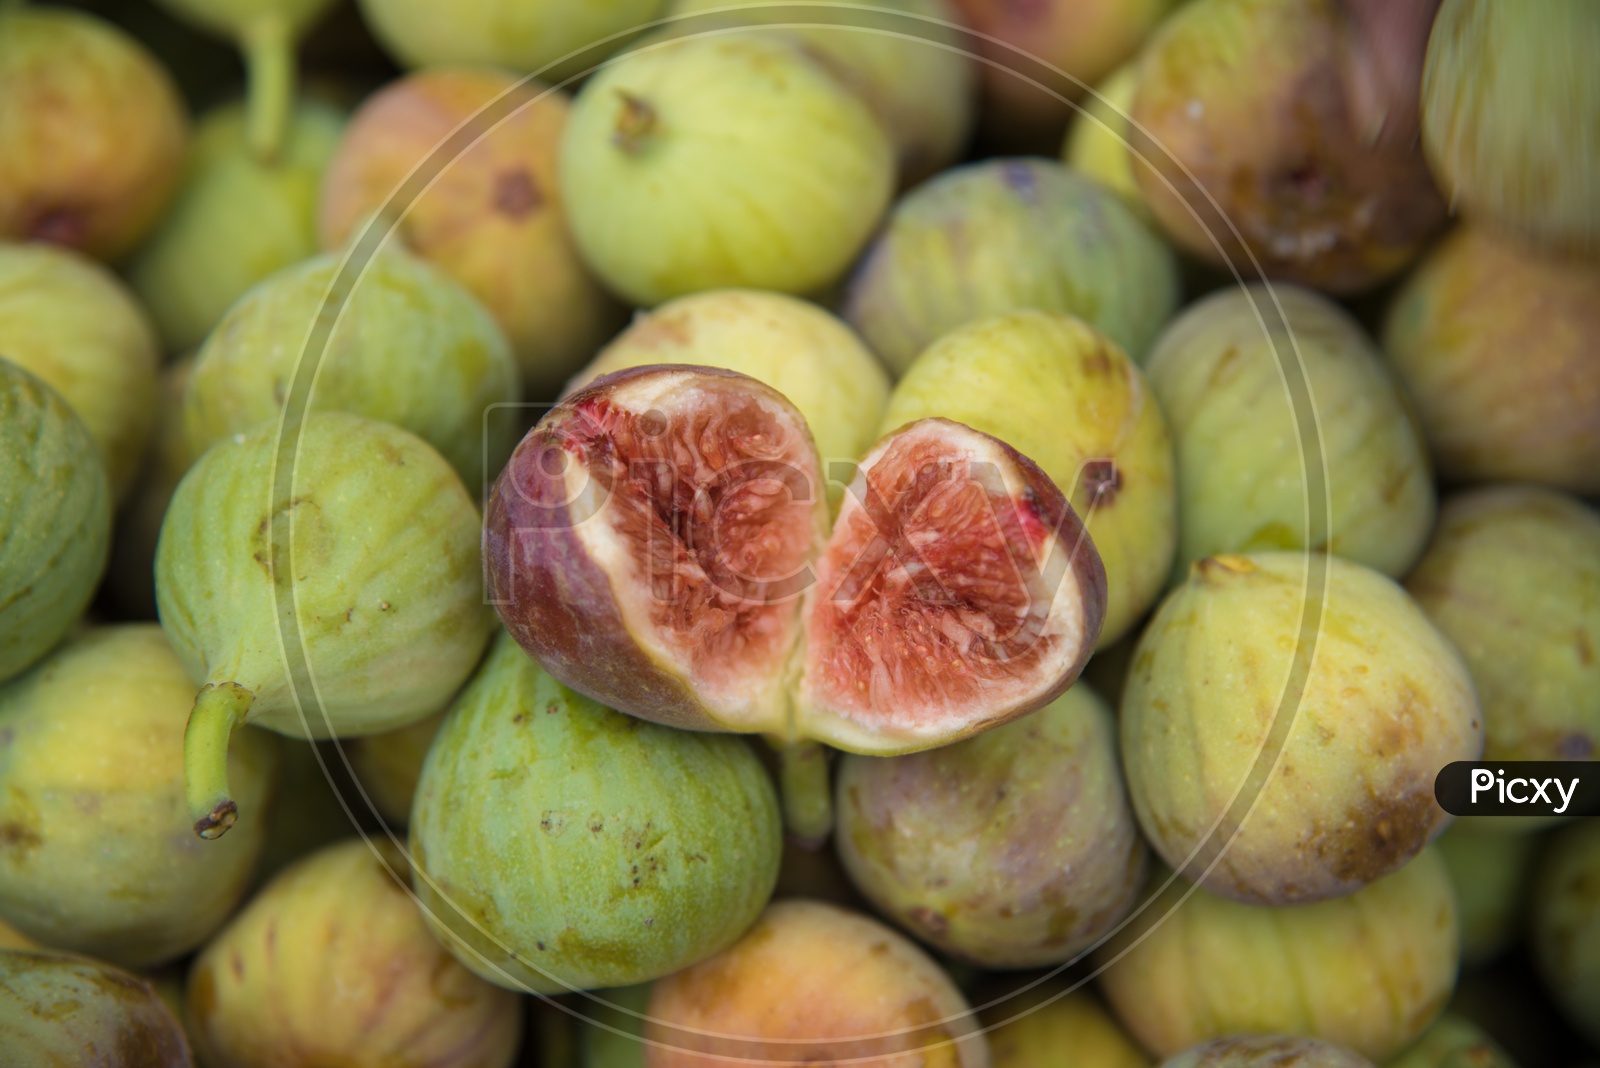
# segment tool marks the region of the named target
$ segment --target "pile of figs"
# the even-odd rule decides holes
[[[716,1068],[797,1064],[915,1068],[1578,1068],[1600,1060],[1600,595],[1600,2],[1580,0],[0,0],[0,1066],[130,1068]],[[1467,814],[1439,786],[1458,763],[1582,783],[1570,808]]]

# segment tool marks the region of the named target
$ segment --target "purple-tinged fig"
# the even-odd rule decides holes
[[[1371,1061],[1357,1053],[1323,1040],[1296,1035],[1256,1034],[1215,1039],[1168,1058],[1159,1068],[1286,1068],[1292,1064],[1296,1068],[1374,1068]]]
[[[192,1068],[194,1062],[183,1028],[149,982],[123,970],[80,956],[44,951],[0,950],[0,1049],[9,1068],[48,1068],[86,1066],[113,1068]]]

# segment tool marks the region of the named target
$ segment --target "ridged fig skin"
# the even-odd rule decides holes
[[[773,903],[744,937],[724,952],[654,984],[647,1008],[645,1068],[703,1068],[805,1063],[857,1065],[861,1068],[989,1068],[988,1046],[962,994],[934,961],[903,937],[869,917],[821,902],[793,900]]]
[[[147,981],[113,966],[77,956],[46,951],[0,950],[0,1047],[10,1068],[193,1068],[194,1062],[181,1025]]]
[[[770,779],[744,739],[673,730],[607,709],[561,685],[503,633],[478,672],[451,709],[425,761],[409,825],[415,888],[435,934],[467,968],[507,988],[547,993],[635,984],[677,971],[729,946],[753,923],[773,891],[779,865],[781,830],[777,799]]]
[[[1357,1053],[1323,1040],[1296,1035],[1247,1035],[1213,1040],[1168,1058],[1159,1068],[1311,1068],[1374,1068],[1372,1062]]]
[[[1071,1068],[1153,1068],[1154,1060],[1137,1045],[1091,989],[1068,990],[1066,981],[1054,980],[1030,986],[1026,991],[1005,997],[994,997],[978,1016],[986,1030],[993,1068],[1041,1068],[1058,1063],[1064,1050],[1071,1050]]]
[[[1385,1068],[1516,1068],[1516,1062],[1499,1044],[1476,1024],[1453,1012],[1447,1011],[1438,1017],[1421,1038],[1401,1053],[1386,1062]]]
[[[1600,822],[1589,818],[1563,830],[1553,839],[1539,869],[1532,902],[1532,948],[1535,961],[1547,989],[1570,1022],[1592,1042],[1600,1043]]]
[[[1237,903],[1210,893],[1175,880],[1142,906],[1137,919],[1097,953],[1100,987],[1119,1018],[1144,1047],[1166,1058],[1205,1041],[1248,1033],[1296,1034],[1336,1043],[1380,1063],[1417,1040],[1443,1008],[1453,991],[1459,964],[1456,903],[1449,877],[1435,850],[1428,849],[1401,869],[1350,895],[1313,904],[1280,908]]]

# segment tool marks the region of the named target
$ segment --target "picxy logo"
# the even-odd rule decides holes
[[[1460,817],[1485,815],[1539,817],[1558,816],[1564,817],[1600,815],[1600,763],[1587,761],[1466,761],[1449,764],[1439,772],[1435,784],[1435,797],[1444,810]]]
[[[1580,781],[1576,775],[1566,782],[1556,778],[1536,779],[1524,777],[1506,778],[1502,768],[1492,772],[1488,768],[1478,767],[1471,770],[1471,801],[1476,804],[1481,793],[1497,790],[1499,802],[1521,804],[1553,803],[1552,790],[1560,797],[1560,804],[1552,810],[1553,814],[1561,815],[1566,813]]]

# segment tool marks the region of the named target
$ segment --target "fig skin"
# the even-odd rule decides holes
[[[1022,968],[1067,962],[1107,934],[1136,904],[1143,882],[1146,854],[1123,786],[1117,758],[1115,721],[1106,703],[1080,682],[1052,703],[1026,717],[951,746],[897,758],[845,757],[836,775],[837,849],[850,877],[877,909],[915,937],[946,953],[985,968]]]
[[[1407,580],[1407,587],[1437,628],[1461,650],[1482,705],[1486,727],[1486,760],[1585,760],[1600,757],[1600,665],[1594,652],[1600,649],[1600,514],[1574,498],[1535,486],[1494,486],[1464,492],[1446,500],[1432,543]]]
[[[1062,154],[1065,164],[1116,193],[1144,222],[1153,225],[1154,220],[1140,193],[1134,174],[1135,161],[1131,153],[1129,119],[1138,85],[1136,61],[1130,61],[1111,73],[1094,89],[1069,127]]]
[[[541,399],[553,393],[621,323],[621,311],[583,265],[563,218],[564,196],[557,179],[558,151],[570,108],[565,94],[499,70],[479,68],[426,69],[388,84],[365,101],[354,116],[322,185],[318,227],[324,249],[346,246],[405,184],[414,167],[443,165],[429,187],[394,205],[399,240],[466,287],[494,316],[508,338],[530,393]],[[490,113],[476,122],[482,138],[448,160],[435,159],[455,130],[486,106]]]
[[[1435,850],[1427,849],[1402,868],[1343,898],[1283,908],[1244,904],[1213,895],[1174,879],[1097,956],[1100,986],[1116,1014],[1145,1048],[1167,1058],[1201,1042],[1243,1033],[1297,1034],[1334,1042],[1380,1063],[1420,1037],[1444,1006],[1455,982],[1459,953],[1455,899],[1447,873]]]
[[[225,843],[202,843],[191,832],[184,786],[182,739],[194,691],[183,666],[154,623],[84,629],[36,668],[0,690],[0,892],[0,914],[26,934],[52,947],[82,952],[133,970],[153,967],[198,948],[225,920],[245,894],[264,839],[265,817],[279,769],[275,739],[257,731],[244,732],[230,751],[230,779],[247,814]]]
[[[279,156],[270,166],[259,163],[247,144],[245,106],[234,102],[211,109],[199,120],[183,183],[171,208],[128,266],[128,278],[150,315],[168,352],[183,352],[200,345],[232,305],[253,286],[279,270],[312,256],[317,251],[315,213],[318,186],[344,127],[345,113],[334,105],[303,97],[293,109]]]
[[[1037,463],[1066,496],[1090,534],[1106,569],[1106,610],[1097,649],[1113,644],[1154,605],[1166,582],[1178,538],[1173,448],[1167,421],[1144,374],[1110,338],[1070,315],[1022,311],[975,321],[940,338],[909,367],[891,394],[881,426],[884,432],[923,417],[943,416],[1000,438]]]
[[[962,994],[933,961],[902,936],[868,917],[819,902],[795,900],[773,903],[742,940],[720,954],[654,984],[647,1009],[645,1068],[709,1068],[713,1065],[853,1064],[867,1068],[934,1066],[945,1068],[989,1068],[987,1045]]]
[[[15,244],[0,242],[0,356],[24,368],[56,390],[83,422],[100,451],[115,504],[122,501],[130,488],[150,435],[157,382],[158,342],[144,311],[121,281],[99,264],[67,249],[43,243]]]
[[[1370,1060],[1356,1053],[1327,1041],[1296,1035],[1265,1034],[1218,1038],[1169,1057],[1159,1068],[1270,1068],[1291,1064],[1308,1068],[1375,1068]]]
[[[492,406],[514,404],[521,396],[517,370],[503,335],[485,309],[463,288],[430,264],[402,251],[385,249],[372,258],[341,302],[329,289],[342,274],[341,256],[326,253],[275,273],[233,306],[201,349],[185,394],[183,415],[188,453],[196,458],[215,443],[277,418],[306,368],[311,326],[337,313],[336,325],[320,338],[324,346],[308,402],[311,411],[346,411],[399,426],[421,437],[449,461],[474,497],[483,492],[514,444],[514,421],[485,419]]]
[[[1116,195],[1052,159],[1012,158],[986,161],[952,169],[912,191],[898,202],[887,224],[851,280],[845,306],[845,316],[892,369],[903,373],[926,348],[954,329],[977,319],[1023,309],[1076,314],[1106,334],[1139,361],[1179,303],[1178,278],[1175,256]]]
[[[1531,943],[1533,956],[1548,992],[1569,1022],[1592,1042],[1600,1042],[1600,823],[1591,819],[1578,822],[1554,836],[1539,869],[1533,893]]]
[[[410,836],[416,891],[435,934],[461,962],[491,983],[541,993],[636,984],[676,971],[727,947],[751,925],[772,893],[778,870],[781,833],[777,799],[767,775],[745,743],[737,738],[676,731],[622,715],[564,688],[502,632],[476,676],[454,703],[426,759],[412,813]]]
[[[139,42],[100,18],[66,8],[30,6],[0,12],[0,239],[69,245],[101,260],[114,260],[131,249],[156,222],[178,186],[189,134],[187,115],[172,79]]]
[[[388,840],[350,840],[321,849],[280,874],[196,957],[186,989],[187,1015],[197,1052],[211,1068],[269,1068],[289,1064],[336,1064],[353,1068],[412,1066],[435,1068],[510,1068],[523,1031],[519,999],[474,976],[433,939],[405,880],[409,872],[402,851]]]
[[[1451,761],[1480,759],[1485,731],[1470,677],[1458,653],[1403,590],[1379,573],[1333,557],[1281,552],[1207,558],[1192,567],[1188,581],[1165,600],[1140,639],[1121,704],[1122,758],[1134,809],[1153,848],[1170,866],[1204,873],[1206,888],[1240,901],[1276,906],[1312,902],[1347,894],[1403,866],[1451,820],[1433,797],[1437,771]],[[1289,683],[1300,627],[1315,627],[1315,652],[1300,684]],[[1278,755],[1259,787],[1253,785],[1258,752]]]
[[[1003,999],[996,999],[980,1011],[979,1018],[985,1027],[993,1068],[1153,1068],[1154,1061],[1137,1046],[1094,994],[1086,989],[1068,991],[1063,982],[1049,981]]]
[[[1499,956],[1516,942],[1523,930],[1530,879],[1540,839],[1524,832],[1519,820],[1507,819],[1488,823],[1478,818],[1457,819],[1437,840],[1437,848],[1450,873],[1456,893],[1461,921],[1462,959],[1465,967],[1483,965]]]
[[[1399,578],[1423,552],[1437,505],[1427,452],[1407,405],[1371,339],[1348,313],[1312,291],[1282,284],[1223,290],[1190,306],[1166,330],[1145,363],[1148,380],[1171,425],[1176,452],[1179,536],[1172,581],[1179,583],[1193,562],[1214,554],[1287,549],[1324,550]],[[1327,486],[1326,528],[1308,522],[1307,471],[1313,487]]]
[[[408,822],[422,768],[428,751],[444,719],[445,711],[392,731],[352,739],[343,746],[354,779],[378,814],[393,827],[404,827]]]
[[[1404,268],[1448,215],[1419,148],[1409,141],[1380,142],[1352,116],[1346,80],[1355,66],[1343,10],[1335,0],[1200,0],[1183,6],[1161,25],[1140,55],[1132,120],[1132,151],[1150,165],[1134,168],[1141,195],[1167,234],[1182,248],[1212,264],[1348,296],[1370,288]]]
[[[478,662],[494,619],[482,603],[478,514],[458,476],[430,446],[400,428],[345,413],[312,412],[300,427],[291,500],[276,499],[272,472],[280,434],[275,419],[213,448],[183,477],[163,522],[156,558],[157,601],[164,631],[200,690],[185,738],[187,785],[196,832],[207,838],[226,832],[235,811],[221,767],[230,730],[246,721],[291,736],[355,736],[398,728],[443,708]],[[269,551],[290,557],[289,573],[300,640],[319,700],[302,714],[284,656]]]
[[[1475,1024],[1463,1017],[1447,1011],[1438,1017],[1421,1038],[1401,1053],[1387,1061],[1384,1068],[1517,1068],[1516,1063],[1491,1037]]]
[[[1433,248],[1392,299],[1383,330],[1384,350],[1412,398],[1441,476],[1453,482],[1533,481],[1585,495],[1600,494],[1600,362],[1595,359],[1591,341],[1600,329],[1600,264],[1564,260],[1525,250],[1470,224],[1458,229]]]
[[[1600,177],[1600,74],[1592,60],[1600,45],[1600,20],[1583,0],[1556,0],[1519,12],[1482,0],[1445,0],[1434,19],[1422,77],[1421,128],[1423,148],[1451,204],[1469,219],[1481,220],[1527,244],[1600,261],[1600,211],[1594,200]]]
[[[561,148],[560,175],[570,228],[585,259],[606,285],[631,302],[646,306],[705,289],[746,287],[798,294],[817,292],[842,276],[871,235],[889,202],[894,182],[894,148],[867,106],[792,42],[771,35],[727,34],[661,42],[619,58],[590,78],[574,103]]]
[[[111,535],[111,497],[106,475],[89,432],[60,395],[34,375],[0,357],[0,500],[6,503],[0,521],[0,684],[18,675],[38,661],[67,634],[86,609],[105,570]]]
[[[59,1065],[106,1065],[118,1068],[193,1068],[194,1063],[182,1026],[147,981],[110,965],[69,954],[0,949],[0,1044],[11,1068],[54,1068]]]

